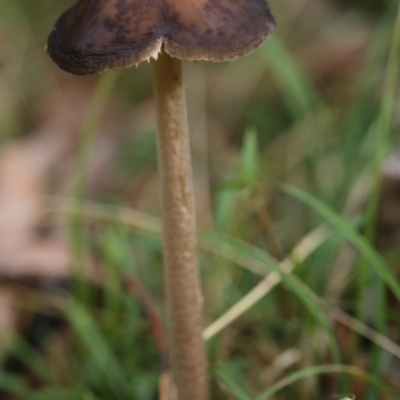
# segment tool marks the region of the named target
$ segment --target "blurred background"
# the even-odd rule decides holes
[[[269,0],[279,27],[272,37],[253,54],[230,63],[184,63],[200,237],[199,250],[204,293],[205,336],[209,352],[212,399],[400,399],[400,251],[400,188],[398,67],[400,27],[397,0]],[[51,62],[44,49],[55,20],[74,1],[0,0],[0,399],[169,399],[169,370],[166,344],[155,131],[155,110],[150,63],[97,77],[76,77],[63,72]],[[267,275],[279,267],[285,272],[282,284],[280,275]]]

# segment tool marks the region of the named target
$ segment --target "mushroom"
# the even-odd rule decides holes
[[[169,327],[170,352],[173,375],[180,400],[204,400],[208,398],[206,359],[202,337],[201,294],[196,251],[196,233],[188,129],[182,73],[181,60],[198,61],[229,61],[254,51],[275,29],[275,21],[266,2],[261,0],[80,0],[60,17],[49,37],[47,51],[55,63],[65,71],[79,75],[88,75],[102,73],[109,69],[125,68],[152,58],[158,118],[158,147],[162,205],[166,293]]]

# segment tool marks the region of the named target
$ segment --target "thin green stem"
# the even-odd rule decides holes
[[[84,120],[80,128],[79,137],[78,151],[74,167],[72,188],[71,191],[73,200],[70,205],[71,212],[71,216],[69,220],[69,238],[72,261],[73,271],[79,283],[77,288],[79,293],[85,297],[86,288],[83,284],[84,279],[83,268],[85,257],[85,236],[79,212],[83,204],[85,192],[86,181],[86,177],[90,161],[90,155],[94,140],[98,127],[101,115],[114,86],[117,75],[115,72],[108,72],[100,77],[98,83],[91,100]]]
[[[399,71],[400,61],[400,6],[399,4],[393,34],[390,47],[383,92],[380,112],[378,122],[374,158],[372,164],[372,192],[367,205],[366,214],[366,236],[372,244],[375,238],[375,225],[381,190],[381,182],[382,166],[386,157],[390,139],[391,129],[397,85],[396,84]],[[387,328],[386,293],[385,283],[378,279],[375,283],[374,288],[377,308],[376,319],[377,330],[383,334]],[[371,371],[378,374],[382,367],[382,351],[377,345],[373,352],[370,365]],[[367,400],[376,398],[376,388],[371,388],[367,396]],[[360,287],[360,294],[365,288],[365,278]],[[361,311],[362,315],[365,302],[361,301]],[[364,300],[366,296],[362,296],[360,300]],[[364,265],[361,269],[365,271]]]

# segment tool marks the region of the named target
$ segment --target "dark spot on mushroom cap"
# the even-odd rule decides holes
[[[80,0],[60,17],[50,35],[47,48],[50,56],[61,68],[69,72],[80,75],[96,74],[107,70],[127,67],[148,59],[151,55],[158,52],[162,45],[166,52],[172,56],[185,60],[228,61],[247,54],[259,46],[274,29],[276,24],[267,4],[262,0]]]

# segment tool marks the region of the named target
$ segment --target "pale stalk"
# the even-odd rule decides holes
[[[177,387],[179,400],[206,400],[208,396],[207,371],[204,345],[202,337],[201,290],[197,260],[196,243],[196,230],[189,139],[181,61],[163,53],[153,63],[158,121],[158,150],[162,208],[166,299],[169,319],[169,334],[170,354],[174,379]]]

